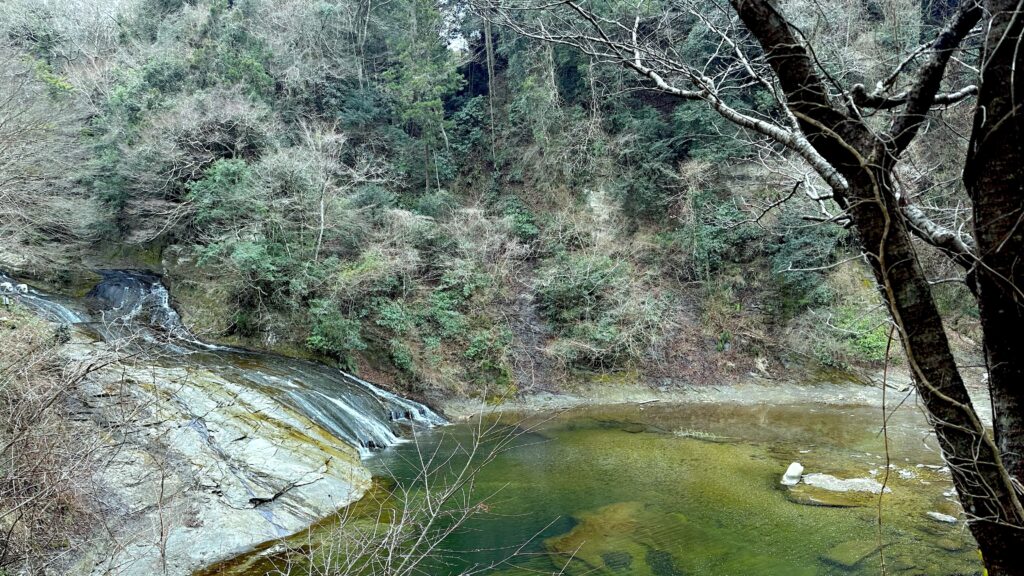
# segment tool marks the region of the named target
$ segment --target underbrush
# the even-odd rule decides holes
[[[89,478],[97,465],[94,448],[98,443],[92,433],[77,425],[68,397],[86,372],[61,361],[59,350],[68,337],[66,328],[53,328],[16,305],[0,308],[0,331],[4,344],[0,349],[0,535],[0,571],[41,573],[58,550],[70,548],[91,529],[98,517],[97,502]]]
[[[787,342],[790,349],[826,367],[848,369],[861,365],[880,366],[886,359],[886,352],[889,348],[889,363],[896,364],[903,362],[897,334],[890,347],[891,321],[866,267],[859,261],[853,260],[832,268],[826,280],[827,293],[832,296],[818,305],[807,309],[790,323],[787,330]]]

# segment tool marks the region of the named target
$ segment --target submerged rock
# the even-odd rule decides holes
[[[812,473],[804,476],[803,481],[808,485],[816,487],[824,490],[836,492],[865,492],[873,494],[880,494],[884,491],[886,493],[891,493],[891,489],[870,478],[862,478],[842,479],[828,474]]]
[[[561,557],[555,564],[562,565],[565,558],[573,559],[566,567],[565,574],[590,575],[609,571],[636,576],[682,576],[683,572],[677,567],[675,558],[665,550],[678,543],[677,539],[689,531],[682,528],[690,525],[679,514],[668,514],[640,502],[619,502],[590,511],[579,513],[578,522],[568,533],[548,539],[543,543],[552,556]]]
[[[842,543],[832,548],[822,556],[823,560],[828,563],[845,568],[852,568],[870,555],[878,551],[879,546],[877,541],[867,540],[855,540]]]
[[[958,523],[958,519],[956,517],[946,514],[934,511],[930,511],[926,513],[928,517],[936,521],[945,523],[954,524]]]
[[[614,571],[625,571],[629,569],[632,564],[633,559],[631,553],[620,551],[612,551],[601,554],[601,557],[605,566]]]
[[[832,491],[804,484],[791,487],[786,493],[786,498],[792,502],[803,505],[842,508],[848,508],[868,506],[877,503],[877,497],[871,493],[859,492],[842,492]]]
[[[648,551],[645,557],[645,561],[653,576],[683,576],[683,574],[675,565],[672,555],[666,551],[652,549]]]

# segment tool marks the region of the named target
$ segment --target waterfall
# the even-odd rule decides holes
[[[145,345],[159,347],[165,358],[178,359],[183,363],[200,364],[234,382],[256,388],[285,405],[303,414],[341,440],[357,448],[364,457],[375,451],[399,443],[408,428],[444,425],[445,420],[423,404],[397,395],[336,368],[304,360],[203,342],[186,328],[172,306],[169,292],[158,276],[148,272],[121,270],[105,270],[100,272],[102,280],[79,302],[31,290],[27,294],[14,293],[13,297],[48,319],[69,324],[92,323],[107,340],[138,336]],[[0,273],[0,283],[14,281]]]
[[[79,310],[70,299],[53,296],[45,295],[31,287],[27,287],[27,292],[22,292],[14,289],[20,282],[0,272],[0,286],[12,286],[9,290],[0,289],[3,296],[20,302],[47,320],[63,324],[79,324],[87,321],[87,316],[84,310]]]

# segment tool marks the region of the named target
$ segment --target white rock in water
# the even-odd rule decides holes
[[[4,282],[0,283],[0,292],[12,292],[15,290],[14,289],[13,285],[9,282]]]
[[[826,490],[837,492],[867,492],[875,494],[880,494],[883,490],[882,484],[870,478],[841,479],[828,474],[815,473],[806,475],[803,480],[806,484]],[[886,487],[884,491],[889,494],[892,490]]]
[[[957,518],[953,516],[933,511],[927,512],[927,516],[939,522],[954,524],[958,522]]]
[[[791,486],[799,484],[804,467],[801,464],[794,462],[790,464],[781,480],[781,484]]]
[[[29,290],[28,286],[25,284],[17,284],[16,286],[16,290],[21,293],[23,294],[27,294]]]

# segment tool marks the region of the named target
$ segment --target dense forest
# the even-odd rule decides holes
[[[479,0],[4,0],[0,10],[0,270],[71,298],[87,294],[101,269],[147,270],[160,275],[188,332],[208,341],[326,363],[425,402],[468,397],[489,400],[610,383],[668,387],[728,383],[747,377],[779,382],[803,373],[827,381],[870,382],[885,370],[908,374],[920,387],[946,454],[956,454],[958,417],[944,415],[929,398],[970,405],[961,379],[987,379],[999,341],[1014,340],[1010,309],[984,300],[1020,275],[1011,261],[976,264],[1021,234],[1014,228],[988,238],[972,231],[982,217],[997,220],[1017,209],[975,202],[1012,158],[981,150],[977,103],[990,20],[1019,33],[993,6],[943,0],[798,0],[521,3]],[[1012,457],[994,497],[1010,517],[1020,510],[1019,457]],[[1016,454],[1008,421],[991,453]],[[889,226],[897,212],[901,234],[888,254]],[[881,188],[882,217],[862,207]],[[935,325],[913,325],[922,301]],[[991,477],[955,476],[959,490]],[[779,47],[795,43],[809,48],[794,55]]]
[[[648,90],[634,75],[571,48],[532,40],[482,19],[467,5],[426,2],[8,2],[3,8],[5,99],[18,121],[4,129],[4,263],[75,285],[79,264],[102,261],[162,269],[172,283],[188,322],[211,337],[331,357],[346,365],[382,371],[415,388],[434,386],[466,393],[537,385],[535,374],[624,372],[646,376],[684,373],[702,381],[788,359],[842,368],[882,361],[888,339],[887,318],[843,225],[815,222],[829,210],[800,193],[786,210],[767,209],[808,174],[770,158],[756,139],[721,120],[708,106]],[[918,44],[917,4],[843,4],[841,22],[808,15],[807,34],[836,44],[825,48],[852,80],[875,77],[891,59]],[[945,111],[905,175],[920,203],[947,210],[960,167],[955,162],[970,111],[954,107]],[[699,25],[699,15],[680,14],[682,57],[704,59],[718,51],[718,37]],[[977,319],[960,285],[936,287],[955,327],[969,339]],[[732,105],[768,116],[776,114],[762,87],[737,85],[726,93]]]

